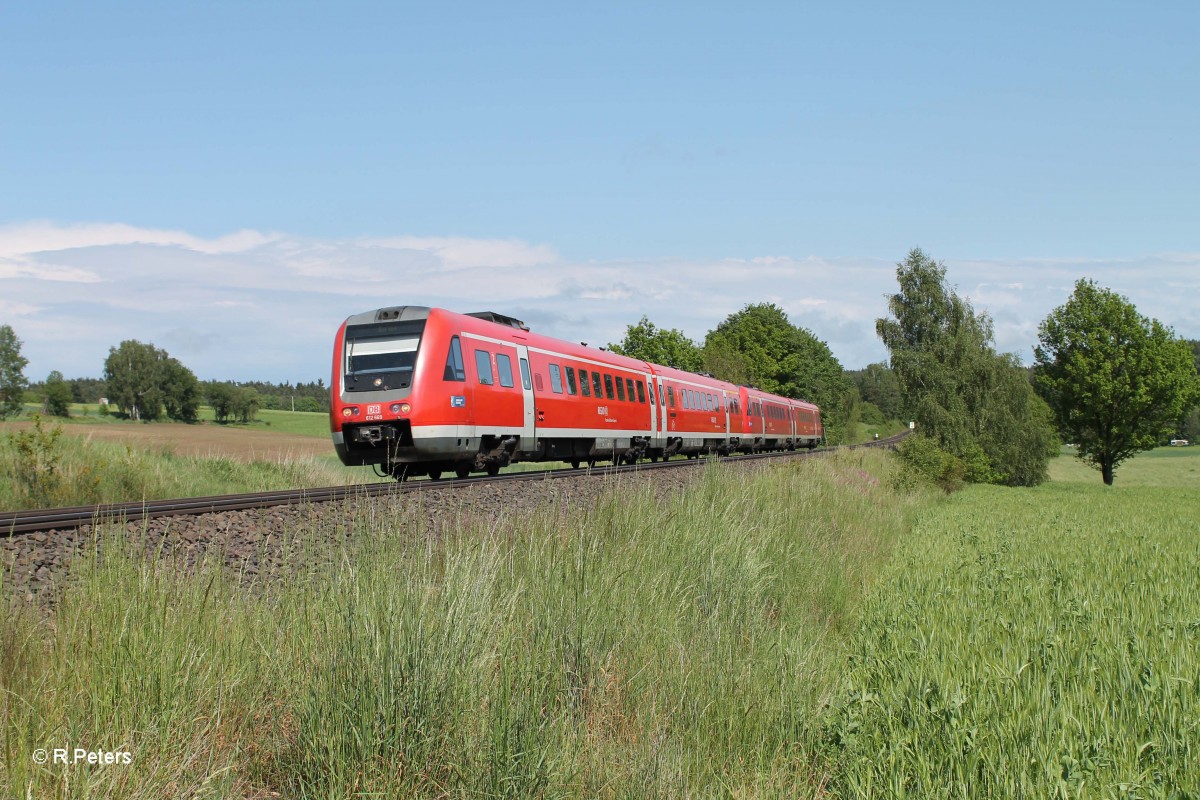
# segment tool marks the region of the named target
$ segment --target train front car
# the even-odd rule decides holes
[[[348,466],[378,465],[391,473],[404,461],[417,458],[412,432],[412,412],[419,395],[422,346],[431,309],[418,306],[402,306],[376,310],[349,317],[339,329],[335,339],[331,381],[331,434],[339,459]]]

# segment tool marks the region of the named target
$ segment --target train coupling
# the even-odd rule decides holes
[[[349,431],[351,441],[357,444],[362,444],[374,446],[386,441],[390,442],[400,438],[400,433],[394,426],[388,425],[357,426]]]

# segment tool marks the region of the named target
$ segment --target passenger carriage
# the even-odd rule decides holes
[[[497,473],[502,466],[519,461],[566,461],[574,466],[599,460],[624,461],[793,446],[801,441],[795,421],[796,402],[699,375],[540,335],[513,318],[490,312],[464,314],[418,306],[399,306],[353,315],[340,326],[335,340],[331,388],[331,435],[339,456],[346,465],[377,465],[397,478],[425,474],[436,477],[449,470],[463,478],[474,471]]]

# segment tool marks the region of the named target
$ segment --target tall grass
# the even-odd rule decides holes
[[[511,508],[485,519],[456,513],[435,528],[412,530],[412,519],[371,504],[352,516],[357,535],[333,565],[246,592],[237,575],[210,569],[185,577],[109,546],[79,566],[49,621],[9,608],[0,631],[6,649],[0,672],[5,755],[0,782],[9,796],[242,796],[271,791],[294,797],[670,797],[711,794],[751,797],[818,796],[829,779],[827,756],[808,731],[837,685],[844,636],[855,628],[855,609],[906,525],[906,514],[920,498],[898,498],[887,488],[889,465],[881,454],[856,453],[752,474],[713,467],[688,491],[664,498],[630,484],[588,509],[560,500],[541,509]],[[37,766],[30,757],[34,747],[129,749],[131,766]],[[289,546],[321,549],[332,531],[296,531]]]
[[[0,510],[7,510],[213,495],[243,492],[336,485],[348,482],[349,472],[334,460],[318,458],[290,458],[246,461],[225,456],[178,456],[169,448],[144,449],[123,444],[55,434],[55,425],[37,420],[32,428],[0,437]],[[355,470],[352,478],[360,481],[371,476],[369,471]]]
[[[838,761],[833,790],[840,796],[935,797],[1101,797],[1180,798],[1200,796],[1200,527],[1200,495],[1190,489],[1105,487],[1094,477],[1087,484],[1053,483],[1028,491],[975,485],[924,513],[899,550],[885,581],[865,604],[843,687],[826,723],[825,745]]]

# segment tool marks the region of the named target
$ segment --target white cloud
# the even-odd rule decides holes
[[[243,252],[276,239],[277,235],[245,230],[213,239],[194,236],[183,232],[141,228],[117,223],[96,223],[72,225],[62,225],[45,221],[0,226],[0,258],[83,247],[93,247],[126,244],[147,244],[180,247],[198,252],[214,254]]]
[[[304,380],[327,376],[331,336],[345,316],[386,304],[438,305],[464,311],[492,310],[520,317],[548,335],[600,344],[620,340],[626,326],[645,314],[660,327],[677,328],[696,339],[749,302],[776,302],[794,321],[824,339],[847,367],[859,367],[887,356],[874,333],[874,319],[887,314],[886,297],[896,290],[894,264],[881,259],[762,256],[707,261],[639,260],[564,262],[552,246],[507,239],[402,236],[338,241],[247,231],[214,238],[114,224],[65,225],[38,222],[0,227],[0,322],[15,325],[34,378],[57,368],[70,376],[99,375],[109,347],[129,338],[158,343],[205,378]],[[1121,260],[1073,259],[976,260],[947,263],[949,281],[994,319],[998,347],[1029,359],[1038,323],[1069,295],[1076,279],[1087,276],[1130,297],[1143,313],[1173,325],[1181,335],[1200,336],[1200,318],[1191,299],[1200,295],[1200,256],[1176,253]]]
[[[474,239],[462,237],[428,237],[401,236],[365,240],[365,244],[396,250],[409,250],[432,254],[440,261],[440,266],[446,270],[456,270],[473,267],[512,267],[550,264],[559,260],[556,251],[547,245],[531,245],[515,239]]]

